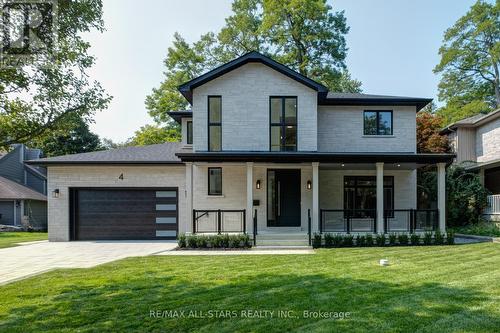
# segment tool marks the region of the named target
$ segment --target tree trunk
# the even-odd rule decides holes
[[[496,108],[500,108],[500,75],[498,65],[495,61],[494,59],[493,61],[493,66],[495,74],[494,85],[495,94],[496,100]]]

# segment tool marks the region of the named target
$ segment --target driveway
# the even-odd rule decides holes
[[[139,256],[145,256],[174,249],[178,244],[174,241],[105,241],[53,242],[43,241],[41,242],[26,243],[20,246],[0,249],[0,285],[58,268],[86,268],[128,257]]]

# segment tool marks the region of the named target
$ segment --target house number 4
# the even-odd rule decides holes
[[[121,175],[120,173],[120,177],[119,175],[118,179],[123,180],[124,178],[123,172]]]

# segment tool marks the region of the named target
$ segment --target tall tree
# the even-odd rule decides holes
[[[440,131],[443,127],[443,119],[432,111],[433,106],[430,106],[417,113],[416,123],[417,125],[417,151],[420,153],[446,153],[450,151],[450,146],[447,137],[439,134]]]
[[[138,146],[146,145],[157,144],[168,142],[173,142],[180,141],[180,129],[173,127],[162,127],[154,125],[145,125],[135,132],[135,136],[128,140],[127,145]]]
[[[500,62],[500,0],[496,0],[494,4],[479,0],[470,9],[467,13],[445,32],[442,46],[439,51],[441,62],[435,67],[434,72],[442,74],[442,78],[439,84],[439,99],[446,102],[446,106],[439,111],[447,123],[482,112],[487,112],[500,107],[500,74],[499,70]]]
[[[81,33],[95,29],[103,32],[102,7],[101,0],[59,0],[57,10],[50,15],[57,15],[57,22],[54,26],[58,39],[45,51],[29,57],[29,60],[12,66],[0,66],[0,147],[4,147],[17,142],[26,142],[44,135],[48,130],[58,127],[64,122],[65,118],[74,115],[88,122],[92,119],[94,113],[105,108],[110,99],[98,82],[91,81],[86,72],[94,62],[94,57],[88,54],[90,44],[83,39]],[[23,10],[29,11],[35,3],[28,2],[20,4]],[[6,31],[17,28],[16,22],[12,22],[13,26],[5,26]],[[47,35],[53,31],[42,31]]]

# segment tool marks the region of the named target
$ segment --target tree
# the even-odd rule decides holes
[[[135,132],[135,136],[128,141],[126,145],[138,146],[155,144],[159,144],[167,142],[176,142],[180,141],[179,129],[177,127],[162,127],[155,125],[145,125]]]
[[[440,63],[435,67],[434,72],[442,74],[442,78],[439,84],[439,99],[446,102],[446,106],[439,111],[447,123],[455,121],[464,116],[469,116],[483,112],[487,112],[500,107],[500,74],[499,70],[500,58],[500,0],[498,0],[493,4],[479,0],[470,9],[467,13],[445,32],[442,46],[439,51],[441,58]]]
[[[443,127],[443,119],[428,109],[425,109],[417,113],[416,123],[417,127],[417,151],[420,153],[446,153],[450,151],[450,146],[447,137],[439,134],[440,131]]]
[[[88,54],[89,43],[83,40],[81,33],[95,29],[103,31],[102,10],[101,0],[58,0],[57,23],[55,27],[57,34],[57,43],[53,43],[51,50],[30,57],[30,61],[23,62],[17,66],[0,66],[0,147],[6,147],[13,143],[26,142],[42,136],[49,130],[60,127],[68,116],[77,116],[87,122],[91,121],[93,114],[97,111],[105,109],[110,99],[98,82],[91,82],[85,72],[93,65],[94,57]],[[36,4],[27,1],[23,8],[27,10]],[[17,26],[7,26],[6,29],[15,29]]]

